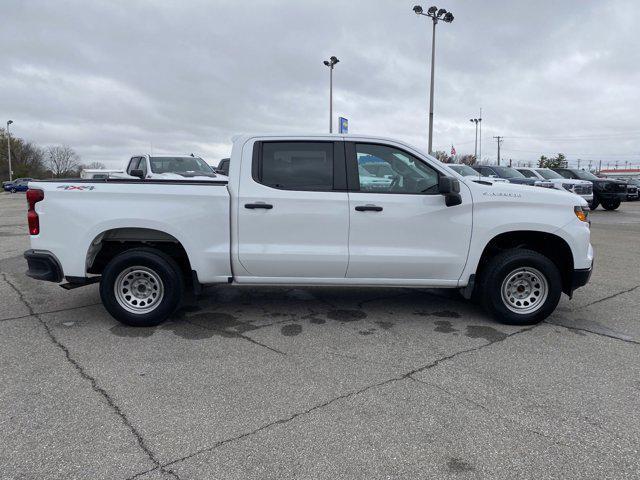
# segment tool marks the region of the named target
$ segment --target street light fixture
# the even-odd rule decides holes
[[[477,160],[478,146],[478,124],[480,124],[482,120],[481,118],[473,118],[475,119],[470,119],[470,122],[475,123],[475,145],[474,156]]]
[[[329,133],[332,133],[333,127],[333,106],[332,91],[333,87],[332,86],[333,82],[332,80],[333,70],[336,64],[339,63],[339,59],[335,56],[331,56],[329,60],[323,62],[325,66],[329,67],[330,71],[330,88],[329,111]]]
[[[433,23],[432,38],[431,72],[430,95],[429,118],[428,151],[431,155],[432,151],[433,121],[434,86],[434,74],[435,52],[435,36],[436,24],[441,20],[447,23],[451,23],[454,19],[453,13],[447,11],[443,8],[439,9],[435,6],[431,6],[425,14],[420,4],[413,7],[414,14],[431,17]]]
[[[9,181],[12,181],[12,168],[11,157],[10,136],[10,131],[9,126],[14,123],[13,122],[12,120],[8,120],[6,124],[7,126],[6,133],[7,131],[7,145],[8,155],[9,177]]]

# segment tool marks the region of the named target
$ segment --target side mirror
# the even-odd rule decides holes
[[[439,178],[438,187],[438,193],[445,195],[453,193],[460,193],[460,185],[458,180],[448,176],[444,176]]]
[[[139,169],[134,169],[130,171],[130,175],[136,177],[141,178],[139,179],[144,179],[144,174],[143,170]]]
[[[445,196],[445,203],[447,207],[459,205],[462,203],[462,198],[460,194],[460,184],[458,180],[451,177],[444,176],[440,177],[438,185],[438,191],[440,194]]]

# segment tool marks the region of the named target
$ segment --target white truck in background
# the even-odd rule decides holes
[[[179,180],[183,179],[202,180],[206,180],[217,177],[216,173],[213,168],[202,158],[191,155],[187,156],[165,155],[137,155],[130,158],[126,168],[126,174],[122,175],[111,175],[111,178],[127,178],[134,177],[142,179],[156,179]]]
[[[65,283],[68,288],[99,281],[102,302],[112,316],[130,326],[158,325],[180,306],[186,286],[198,291],[202,285],[308,285],[458,288],[466,298],[476,297],[501,322],[523,325],[541,321],[554,310],[563,292],[569,294],[589,281],[593,259],[586,202],[571,193],[504,183],[477,182],[458,174],[430,156],[402,142],[384,138],[349,135],[270,135],[235,137],[230,160],[229,177],[173,180],[163,178],[33,181],[27,194],[31,249],[25,252],[31,278]],[[385,180],[374,184],[370,177],[380,170]],[[376,163],[385,168],[359,168]]]

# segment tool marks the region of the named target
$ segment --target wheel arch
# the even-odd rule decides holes
[[[192,263],[186,248],[177,237],[163,230],[154,228],[129,226],[110,228],[103,231],[94,236],[86,250],[85,263],[85,272],[92,274],[101,274],[108,262],[117,255],[132,248],[147,247],[156,249],[168,255],[175,260],[187,279],[192,278]]]
[[[556,234],[542,231],[518,230],[497,234],[487,243],[479,259],[475,274],[477,279],[481,279],[483,270],[494,256],[509,249],[524,248],[538,252],[551,260],[556,266],[560,272],[562,279],[563,292],[570,295],[572,276],[574,269],[574,262],[572,250],[566,240]]]

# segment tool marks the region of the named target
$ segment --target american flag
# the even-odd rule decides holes
[[[451,155],[456,155],[456,151],[453,145],[452,144],[451,151]]]

